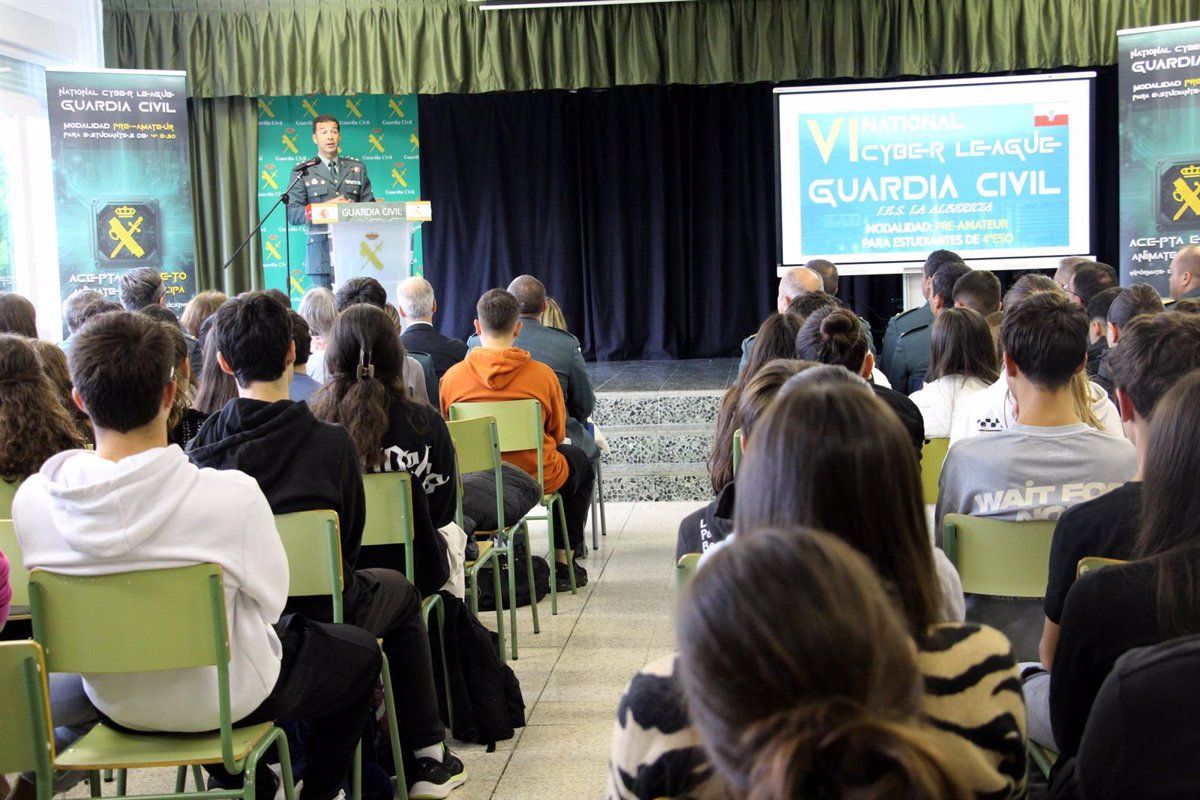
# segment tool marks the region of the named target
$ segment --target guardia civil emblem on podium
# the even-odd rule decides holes
[[[1158,162],[1159,175],[1156,222],[1159,230],[1191,229],[1200,228],[1200,158],[1194,159]]]
[[[142,266],[161,267],[163,258],[161,218],[158,200],[139,200],[126,199],[118,201],[93,201],[94,222],[93,231],[94,254],[97,265],[102,267],[127,268]]]

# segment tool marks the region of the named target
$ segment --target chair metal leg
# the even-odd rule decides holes
[[[179,794],[183,793],[186,787],[187,767],[185,766],[179,766],[176,772],[175,793]]]
[[[427,632],[431,630],[429,622],[430,611],[436,611],[438,620],[438,640],[441,657],[443,676],[443,684],[445,689],[447,709],[447,716],[449,727],[453,729],[453,701],[449,678],[444,635],[445,629],[445,609],[441,595],[435,594],[423,599],[422,604],[422,617]]]
[[[602,535],[606,537],[607,533],[606,512],[603,491],[603,487],[601,463],[601,459],[597,459],[595,471],[595,489],[600,512],[601,528]]]
[[[197,791],[204,791],[204,774],[202,768],[198,765],[193,765],[192,770],[193,780]]]
[[[549,583],[551,602],[551,615],[558,615],[557,590],[557,582],[556,577],[558,565],[556,558],[556,547],[553,512],[548,508],[546,518],[549,552],[548,560],[550,572],[549,577]]]
[[[284,796],[285,800],[296,800],[295,789],[295,783],[286,734],[280,729],[276,729],[274,740],[276,744],[281,770],[281,779],[283,783]]]
[[[503,664],[506,660],[506,651],[504,625],[504,619],[498,555],[494,548],[490,554],[493,565],[493,579],[494,595],[496,599],[496,618],[499,655]]]
[[[381,672],[383,680],[385,711],[388,722],[390,743],[392,749],[397,787],[397,797],[401,800],[408,800],[407,785],[403,763],[403,754],[399,737],[393,690],[388,659],[384,654]],[[356,751],[354,771],[355,800],[361,799],[361,742]]]
[[[127,771],[124,769],[118,769],[116,772],[116,793],[118,797],[124,797],[126,794],[126,789]]]
[[[592,542],[592,550],[596,552],[599,548],[599,529],[600,521],[599,510],[596,493],[593,491],[591,496],[590,511]]]
[[[574,551],[570,548],[568,539],[567,558],[567,564],[570,588],[573,595],[578,593],[574,569]],[[559,522],[564,532],[564,538],[568,537],[565,515],[565,505],[560,496],[554,504],[557,509]],[[549,513],[553,514],[555,510],[551,509]]]
[[[101,787],[101,780],[99,771],[89,771],[88,779],[89,783],[90,796],[94,798],[98,798],[102,796]]]
[[[525,535],[525,544],[527,581],[530,588],[531,595],[530,595],[533,626],[533,630],[535,634],[540,634],[540,627],[538,611],[538,606],[535,588],[535,581],[532,557],[532,549],[527,525],[522,525],[520,531],[514,532],[514,538],[522,533]]]
[[[515,545],[513,540],[510,536],[506,536],[503,531],[497,531],[497,539],[504,541],[503,553],[508,575],[508,599],[510,626],[510,641],[513,661],[518,660],[518,646],[516,585],[515,574],[516,570],[515,555]]]

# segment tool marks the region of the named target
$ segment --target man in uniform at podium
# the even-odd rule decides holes
[[[287,207],[288,223],[295,225],[306,224],[308,229],[306,271],[313,286],[331,287],[333,276],[330,253],[330,239],[327,225],[307,223],[305,209],[308,204],[330,202],[371,202],[375,200],[365,166],[360,160],[339,155],[340,125],[336,118],[328,115],[320,115],[313,120],[313,140],[318,150],[318,158],[300,164],[292,170],[291,180],[296,181],[288,193]]]

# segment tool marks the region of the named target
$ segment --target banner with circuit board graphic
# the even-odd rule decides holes
[[[61,293],[64,298],[78,288],[93,288],[116,300],[121,276],[136,266],[160,270],[167,288],[166,305],[178,313],[196,292],[194,235],[186,99],[186,80],[184,72],[125,70],[76,71],[51,69],[46,72]]]
[[[265,215],[287,187],[293,166],[317,155],[313,137],[313,122],[317,116],[330,115],[338,120],[341,131],[340,154],[363,161],[376,199],[388,201],[409,201],[421,198],[419,153],[420,143],[416,95],[318,95],[262,97],[258,99],[258,200],[260,214]],[[304,226],[288,226],[284,207],[277,208],[262,229],[262,257],[266,286],[287,291],[295,306],[310,285],[304,267],[307,236]],[[422,273],[421,232],[414,233],[412,273]]]
[[[1118,32],[1118,58],[1120,153],[1120,267],[1122,283],[1150,283],[1165,297],[1169,292],[1169,266],[1177,250],[1187,245],[1200,243],[1200,22]]]

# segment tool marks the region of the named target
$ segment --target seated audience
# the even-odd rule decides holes
[[[971,308],[945,308],[935,317],[931,341],[930,365],[923,386],[909,398],[920,411],[923,419],[925,436],[929,438],[943,438],[952,436],[952,431],[965,429],[967,422],[967,407],[971,397],[994,382],[998,376],[997,360],[991,333],[984,318]]]
[[[478,300],[475,330],[482,344],[468,352],[466,359],[448,370],[441,382],[441,411],[448,418],[451,404],[459,403],[535,399],[541,406],[543,429],[542,456],[545,492],[559,492],[562,497],[566,519],[566,532],[559,526],[555,557],[559,564],[568,565],[568,550],[582,553],[584,526],[589,509],[594,477],[590,461],[580,448],[565,442],[567,413],[563,393],[558,378],[550,367],[533,359],[529,352],[515,345],[523,326],[518,299],[506,290],[492,289]],[[538,475],[538,460],[535,451],[519,451],[504,454],[504,459],[536,479]],[[574,569],[577,585],[585,585],[587,572],[572,560],[569,565]],[[570,587],[565,575],[555,569],[554,576],[560,590]]]
[[[545,310],[541,316],[540,321],[544,326],[567,332],[570,330],[563,312],[558,302],[552,297],[548,296]]]
[[[44,372],[52,384],[61,403],[74,423],[79,435],[85,444],[93,444],[93,435],[90,422],[84,412],[76,406],[72,398],[72,384],[66,354],[57,346],[43,340],[29,340],[36,351]]]
[[[233,376],[223,371],[217,359],[217,347],[216,338],[210,334],[214,323],[212,316],[201,325],[201,337],[204,341],[202,364],[196,395],[192,407],[207,416],[217,413],[231,400],[237,396],[237,385]]]
[[[324,354],[330,333],[338,314],[335,297],[332,291],[325,287],[313,287],[306,291],[301,301],[298,312],[305,320],[309,327],[311,339],[309,360],[307,364],[307,374],[318,383],[325,383]]]
[[[755,422],[764,412],[779,390],[790,377],[813,365],[809,362],[777,358],[753,370],[753,375],[737,393],[729,407],[723,402],[718,424],[717,441],[727,440],[727,445],[722,449],[714,448],[710,458],[710,471],[715,481],[717,475],[728,476],[714,499],[703,508],[691,513],[681,521],[677,535],[676,561],[686,553],[704,553],[714,544],[724,539],[732,530],[732,522],[735,499],[735,484],[733,480],[733,450],[734,432],[741,430],[743,447],[748,440]],[[761,331],[754,348],[763,347],[767,341]]]
[[[123,274],[119,283],[120,302],[126,311],[135,312],[149,305],[161,305],[165,304],[166,288],[161,273],[156,269],[149,267],[136,267]]]
[[[777,295],[777,302],[776,311],[781,314],[788,313],[788,307],[795,299],[807,293],[823,291],[824,281],[818,273],[804,267],[800,267],[787,270],[780,278]],[[739,363],[739,373],[745,369],[754,343],[755,334],[745,338],[741,344],[741,359]]]
[[[968,421],[960,436],[952,431],[951,446],[961,439],[980,435],[984,433],[1006,430],[1017,422],[1016,401],[1009,388],[1007,378],[1002,374],[995,383],[974,395],[969,404]],[[1072,380],[1071,391],[1077,416],[1088,426],[1117,437],[1124,436],[1117,409],[1102,387],[1089,381],[1082,370]],[[1049,293],[1065,297],[1063,290],[1051,279],[1041,274],[1031,273],[1023,276],[1010,288],[1004,299],[1004,313],[1019,301],[1038,293]],[[1003,359],[1003,342],[1001,337],[997,340],[1001,362]]]
[[[95,289],[81,288],[73,291],[64,300],[62,306],[63,321],[68,330],[68,336],[59,345],[65,352],[69,351],[70,346],[73,335],[82,325],[85,319],[81,319],[80,312],[90,303],[104,299],[104,295]]]
[[[885,373],[890,371],[892,357],[901,336],[914,328],[933,323],[933,314],[929,301],[932,285],[932,280],[938,269],[945,264],[953,262],[962,263],[962,258],[956,253],[946,250],[937,250],[930,253],[923,266],[922,296],[927,300],[924,305],[898,313],[890,319],[886,328],[879,359],[881,370]]]
[[[1077,265],[1072,273],[1066,288],[1067,295],[1075,302],[1086,308],[1093,298],[1102,291],[1119,285],[1117,273],[1111,266],[1099,262],[1087,261]]]
[[[467,346],[464,342],[442,334],[433,327],[432,321],[438,307],[431,284],[421,276],[413,276],[401,282],[397,290],[398,308],[405,328],[401,338],[406,350],[423,352],[431,355],[436,376],[439,381],[448,369],[465,358]]]
[[[965,769],[970,786],[979,796],[1017,798],[1025,795],[1024,709],[1008,642],[994,630],[976,625],[942,623],[963,619],[961,586],[951,565],[929,541],[920,494],[918,468],[903,428],[859,378],[838,367],[813,367],[790,379],[755,427],[738,480],[740,493],[735,511],[735,534],[707,552],[700,576],[726,551],[733,552],[766,529],[802,526],[830,532],[865,556],[893,593],[892,605],[900,611],[925,675],[925,713],[935,726],[952,733],[946,746]],[[611,749],[609,798],[724,798],[689,721],[674,676],[679,660],[672,655],[650,664],[632,680],[621,701]],[[755,596],[779,609],[789,607],[787,598],[755,590]],[[783,614],[809,625],[811,619]]]
[[[599,455],[598,446],[585,424],[593,413],[595,405],[595,395],[583,358],[578,340],[569,333],[544,326],[539,320],[546,307],[546,289],[538,279],[528,275],[522,275],[511,281],[508,290],[519,302],[521,327],[515,346],[528,351],[532,359],[551,367],[561,385],[567,410],[566,436],[570,443],[581,450],[590,461],[595,461]],[[467,341],[468,349],[479,346],[480,336],[476,333]]]
[[[1077,256],[1060,258],[1059,264],[1052,278],[1053,282],[1060,288],[1065,291],[1069,288],[1072,276],[1079,265],[1090,262],[1088,258]]]
[[[38,353],[29,339],[11,334],[1,334],[0,339],[0,477],[10,483],[18,482],[37,472],[46,460],[59,453],[83,448],[85,442],[74,421],[61,402],[58,391],[46,374]]]
[[[1192,244],[1180,249],[1170,264],[1168,282],[1170,297],[1176,301],[1185,300],[1200,300],[1200,245]]]
[[[748,531],[748,540],[719,554],[694,580],[681,607],[678,623],[680,681],[689,713],[711,759],[713,771],[732,796],[779,800],[822,797],[898,797],[968,800],[972,771],[991,766],[952,734],[929,723],[922,698],[926,681],[906,620],[867,559],[831,534],[795,528]],[[790,612],[780,617],[779,602],[785,602]]]
[[[959,278],[953,289],[953,303],[955,308],[971,308],[985,318],[1001,309],[1002,294],[1000,281],[994,273],[984,270],[971,270]]]
[[[1004,373],[1020,414],[1011,428],[964,440],[952,446],[943,465],[936,517],[939,529],[945,514],[956,513],[1010,520],[1057,519],[1065,509],[1114,489],[1135,474],[1136,460],[1133,446],[1123,437],[1109,436],[1084,424],[1077,413],[1071,387],[1072,378],[1085,368],[1087,345],[1087,321],[1085,311],[1059,294],[1043,291],[1006,307],[1002,328],[1004,347]]]
[[[299,402],[308,401],[313,394],[320,389],[321,385],[307,374],[307,364],[311,355],[311,338],[308,324],[299,313],[292,311],[291,315],[293,339],[295,344],[296,354],[292,377],[289,387],[289,399]]]
[[[1110,344],[1107,337],[1107,320],[1111,305],[1122,291],[1119,287],[1111,287],[1095,294],[1085,307],[1089,318],[1087,376],[1095,381],[1111,394],[1111,388],[1106,382],[1098,378],[1109,349]]]
[[[257,481],[274,514],[330,508],[338,513],[342,550],[344,620],[381,638],[397,694],[400,739],[416,766],[406,771],[411,796],[440,791],[443,796],[466,779],[464,766],[443,744],[445,737],[434,686],[428,638],[421,617],[421,595],[402,573],[386,569],[357,570],[366,512],[360,459],[354,441],[343,427],[316,420],[307,404],[289,401],[288,388],[295,355],[289,310],[264,292],[250,292],[227,301],[214,316],[210,340],[216,342],[219,367],[236,378],[238,396],[206,421],[189,447],[188,455],[197,466],[240,471]],[[332,610],[326,597],[290,599],[288,607],[315,619],[328,619]]]
[[[1200,571],[1200,497],[1193,487],[1200,462],[1200,374],[1193,372],[1181,378],[1156,405],[1146,444],[1141,518],[1130,564],[1108,567],[1082,576],[1070,589],[1063,610],[1050,681],[1050,712],[1054,738],[1062,757],[1076,754],[1097,693],[1119,657],[1133,648],[1155,645],[1172,638],[1200,634],[1200,586],[1195,577]]]
[[[195,295],[185,306],[180,318],[184,332],[194,338],[199,339],[201,326],[228,298],[225,293],[217,290],[206,290]]]
[[[70,360],[76,399],[92,418],[97,438],[96,452],[75,450],[53,457],[19,489],[14,502],[14,523],[27,566],[75,575],[97,575],[209,562],[223,567],[229,623],[231,717],[241,724],[307,719],[304,737],[307,765],[301,799],[328,800],[338,795],[371,708],[374,678],[381,665],[372,635],[349,626],[320,625],[299,617],[282,618],[289,570],[268,504],[253,480],[237,472],[196,469],[177,447],[167,445],[167,420],[175,394],[174,354],[167,328],[140,315],[117,312],[94,318],[76,336]],[[193,732],[212,730],[219,725],[217,698],[210,668],[146,673],[80,676],[91,703],[115,723],[134,730]],[[272,798],[278,781],[263,761],[257,775],[258,798]],[[242,780],[218,767],[207,767],[219,787],[237,788]]]
[[[1117,403],[1115,388],[1109,357],[1114,353],[1119,343],[1123,328],[1135,317],[1141,315],[1152,315],[1162,313],[1165,309],[1158,291],[1148,284],[1136,284],[1120,290],[1109,307],[1105,328],[1105,337],[1108,347],[1107,355],[1101,363],[1093,380],[1107,391],[1113,403]]]
[[[453,521],[456,507],[455,454],[445,421],[427,404],[415,402],[407,396],[401,376],[404,360],[404,349],[386,315],[370,305],[360,304],[347,309],[336,321],[325,360],[330,377],[325,389],[310,402],[315,418],[343,426],[353,441],[365,472],[409,472],[413,486],[415,584],[425,596],[439,590],[449,577],[445,542],[437,530]],[[359,561],[364,567],[403,564],[403,548],[380,547],[364,549]]]
[[[709,459],[710,479],[714,494],[719,495],[733,481],[732,460],[732,450],[735,432],[738,428],[737,413],[742,393],[764,365],[779,359],[793,359],[795,352],[795,339],[802,321],[797,315],[789,313],[771,315],[764,321],[755,335],[745,368],[738,375],[733,385],[724,394],[719,408],[714,442]]]
[[[1120,346],[1113,349],[1110,357],[1122,419],[1136,448],[1137,470],[1129,481],[1107,493],[1069,509],[1058,519],[1051,547],[1048,582],[1043,606],[1045,616],[1039,651],[1042,666],[1052,670],[1063,610],[1081,558],[1094,557],[1128,560],[1133,549],[1141,519],[1143,484],[1150,427],[1159,400],[1184,376],[1200,368],[1200,321],[1188,315],[1158,315],[1137,317],[1124,328]],[[1030,737],[1053,748],[1047,708],[1048,675],[1040,671],[1025,680],[1030,712]]]
[[[929,366],[932,323],[913,327],[900,336],[891,357],[887,374],[890,385],[899,392],[907,395],[920,388]],[[953,293],[958,280],[970,272],[970,268],[960,262],[949,262],[939,267],[932,280],[929,297],[929,305],[934,318],[943,310],[954,307]]]
[[[0,292],[0,333],[15,334],[33,339],[38,337],[36,325],[36,309],[28,299],[21,295],[10,292]]]
[[[183,448],[187,447],[209,415],[193,407],[193,393],[191,375],[191,361],[188,343],[178,321],[173,323],[161,322],[167,329],[174,349],[175,367],[175,374],[177,389],[171,411],[168,417],[168,442]]]
[[[807,318],[796,339],[796,358],[822,363],[842,366],[868,380],[874,367],[874,358],[867,348],[866,337],[853,314],[841,308],[822,308]],[[919,455],[925,439],[924,424],[920,412],[911,400],[894,390],[871,383],[871,388],[893,411],[904,426]]]
[[[335,296],[337,313],[341,313],[351,306],[364,303],[386,311],[387,299],[386,290],[376,279],[367,277],[356,277],[343,283]],[[406,389],[413,398],[420,402],[432,404],[422,365],[411,356],[406,356],[404,364],[404,380]],[[322,381],[327,380],[328,374],[327,370],[322,369]]]

